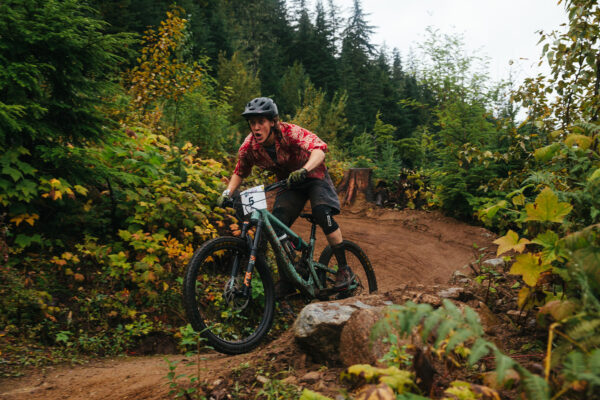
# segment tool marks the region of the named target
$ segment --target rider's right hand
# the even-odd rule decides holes
[[[217,206],[220,207],[227,206],[227,205],[232,203],[232,199],[230,196],[230,191],[227,189],[226,189],[217,200]]]

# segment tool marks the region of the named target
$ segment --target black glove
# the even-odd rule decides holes
[[[301,168],[291,173],[290,174],[287,179],[287,185],[288,189],[301,183],[306,179],[308,172],[305,168]]]
[[[223,207],[225,203],[226,204],[230,202],[231,202],[230,191],[227,189],[226,189],[217,200],[217,203],[216,203],[218,207]]]

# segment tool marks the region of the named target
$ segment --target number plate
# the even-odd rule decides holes
[[[250,213],[254,210],[263,209],[267,209],[266,195],[265,197],[264,185],[260,185],[246,190],[240,193],[243,207],[244,214],[246,215]]]

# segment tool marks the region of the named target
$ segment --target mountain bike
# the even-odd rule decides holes
[[[286,182],[281,181],[265,187],[261,185],[244,191],[232,206],[242,209],[247,219],[243,223],[240,236],[223,236],[205,242],[194,254],[187,267],[183,287],[183,299],[187,317],[193,328],[201,334],[215,350],[228,354],[238,354],[247,352],[257,346],[269,331],[273,322],[276,301],[273,277],[266,258],[266,245],[260,242],[265,239],[270,243],[279,275],[285,277],[306,300],[325,300],[352,296],[377,290],[376,278],[371,264],[365,252],[355,243],[344,240],[347,261],[356,277],[344,291],[334,287],[336,273],[338,266],[330,246],[325,247],[317,262],[313,260],[316,238],[316,223],[311,214],[300,214],[312,224],[308,243],[267,210],[266,191],[285,190]],[[283,233],[278,236],[275,229]]]

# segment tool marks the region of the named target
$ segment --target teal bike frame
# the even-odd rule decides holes
[[[251,280],[263,230],[266,230],[267,238],[273,249],[279,271],[299,289],[307,295],[313,298],[326,288],[317,275],[317,270],[323,270],[330,273],[335,273],[335,270],[313,260],[314,254],[314,247],[316,240],[316,225],[312,220],[310,239],[308,244],[302,238],[266,209],[253,209],[250,218],[250,222],[244,222],[242,229],[242,237],[246,237],[251,224],[256,226],[254,238],[250,245],[251,249],[250,257],[245,274],[243,291],[245,296],[250,296]],[[297,250],[302,250],[301,260],[305,260],[309,273],[306,280],[299,274],[283,248],[274,228],[278,228],[287,234],[288,238]],[[239,269],[239,262],[236,257],[230,281],[232,286]],[[265,189],[265,191],[272,190],[283,185],[278,182]]]

